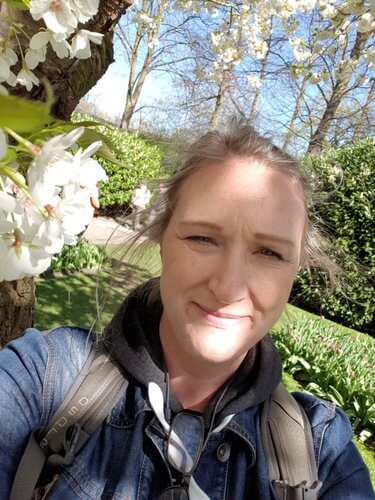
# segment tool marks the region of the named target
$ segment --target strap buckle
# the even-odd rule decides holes
[[[65,451],[65,455],[63,458],[62,465],[65,466],[69,465],[74,457],[75,450],[81,430],[81,426],[77,423],[75,423],[66,431]]]
[[[289,484],[288,480],[274,480],[273,483],[279,500],[317,500],[319,491],[322,485],[322,481],[314,481],[310,487],[307,486],[307,482],[304,481],[297,485],[293,486]]]

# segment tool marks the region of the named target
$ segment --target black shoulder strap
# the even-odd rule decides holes
[[[311,428],[308,418],[304,410],[282,384],[279,384],[269,400],[264,403],[261,414],[261,429],[262,441],[268,464],[270,480],[273,484],[279,500],[314,500],[318,498],[318,492],[321,486],[318,477]]]
[[[102,423],[123,394],[126,389],[128,382],[118,364],[105,353],[94,346],[81,372],[59,408],[50,421],[47,428],[43,430],[37,429],[32,433],[16,473],[11,493],[10,500],[29,500],[32,496],[39,477],[43,468],[46,463],[56,468],[68,465],[90,437]]]

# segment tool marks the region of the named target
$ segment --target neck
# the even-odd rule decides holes
[[[224,364],[203,366],[201,361],[187,363],[186,357],[180,358],[175,349],[171,350],[162,342],[165,361],[169,375],[170,387],[176,395],[184,408],[193,410],[203,412],[211,400],[215,395],[235,373],[242,362],[243,358],[229,365]],[[179,359],[183,359],[185,363],[180,363]],[[174,353],[169,356],[169,352]]]

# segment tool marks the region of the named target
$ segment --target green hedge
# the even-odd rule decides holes
[[[78,240],[76,245],[65,245],[62,251],[58,256],[56,260],[53,261],[48,271],[61,272],[81,271],[88,269],[98,269],[103,264],[109,260],[104,250],[91,242],[81,237]]]
[[[332,195],[320,201],[315,210],[324,223],[325,229],[332,239],[335,247],[336,260],[343,269],[343,283],[327,297],[324,276],[310,274],[305,271],[298,276],[292,295],[292,302],[305,309],[328,317],[342,324],[370,334],[374,335],[375,290],[373,284],[373,276],[375,265],[375,229],[374,220],[375,172],[374,166],[375,158],[375,140],[370,138],[350,147],[328,150],[318,157],[308,156],[305,161],[305,166],[315,179],[319,179],[317,189],[323,193],[332,193]],[[340,169],[344,175],[340,185]]]
[[[162,163],[163,152],[159,147],[136,134],[132,133],[125,133],[120,129],[114,126],[108,125],[100,125],[93,128],[105,137],[107,144],[118,161],[114,162],[98,156],[96,159],[104,168],[109,178],[107,182],[100,184],[100,209],[101,213],[110,213],[123,212],[130,203],[132,192],[139,184],[142,179],[148,181],[163,178]],[[74,121],[80,121],[90,119],[89,117],[79,114],[74,114]]]

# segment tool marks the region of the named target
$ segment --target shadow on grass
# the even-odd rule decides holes
[[[39,279],[36,283],[37,306],[35,318],[35,327],[44,330],[61,325],[76,325],[86,328],[92,328],[96,331],[102,331],[128,293],[138,285],[152,278],[155,274],[146,269],[133,264],[127,263],[112,259],[111,268],[92,274],[76,274],[46,279]]]

